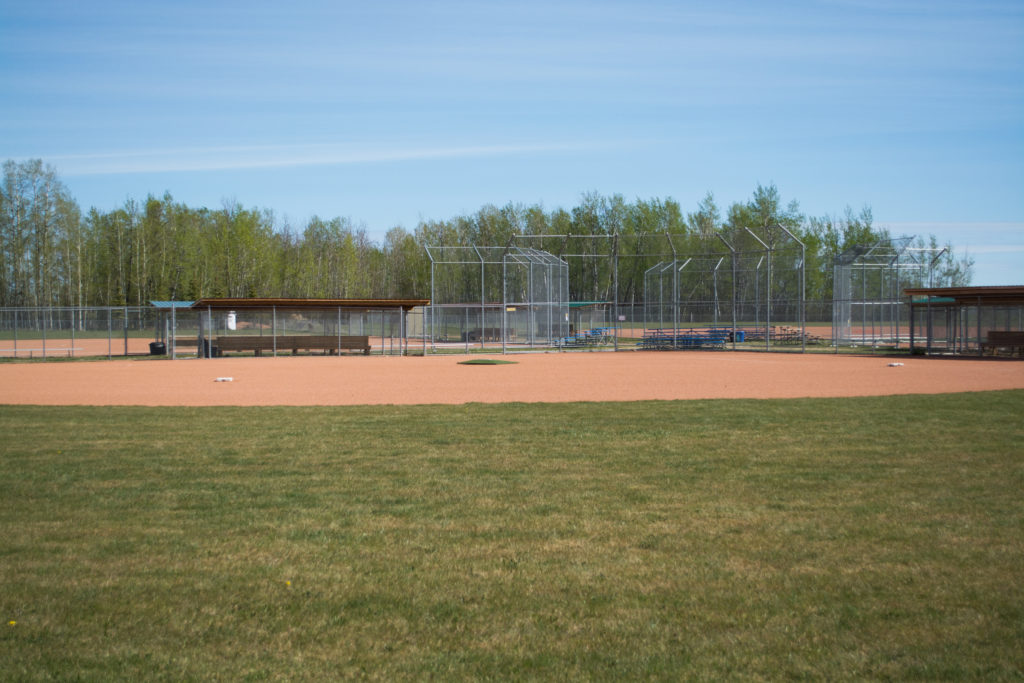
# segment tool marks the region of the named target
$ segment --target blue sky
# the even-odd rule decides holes
[[[279,223],[301,227],[311,215],[348,217],[378,239],[395,224],[413,230],[420,219],[442,219],[509,202],[569,208],[586,192],[621,193],[628,199],[672,196],[689,212],[709,190],[721,207],[749,199],[757,184],[776,184],[784,200],[797,199],[807,215],[842,214],[846,206],[871,206],[877,223],[899,234],[934,234],[976,258],[975,284],[1024,284],[1024,4],[1019,0],[918,2],[871,0],[740,2],[518,0],[509,3],[449,0],[408,2],[124,1],[0,0],[0,159],[41,158],[54,166],[81,206],[105,210],[166,191],[191,206],[221,207],[226,200],[274,211]]]

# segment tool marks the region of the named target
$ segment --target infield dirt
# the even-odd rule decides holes
[[[1024,361],[911,358],[894,361],[888,358],[835,355],[704,352],[623,352],[617,353],[549,353],[496,356],[516,363],[507,365],[461,365],[466,356],[390,357],[296,357],[169,360],[161,359],[0,364],[0,404],[189,406],[443,404],[518,402],[618,401],[733,398],[832,397],[1024,389]]]

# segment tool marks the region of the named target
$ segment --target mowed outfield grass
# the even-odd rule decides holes
[[[419,679],[642,679],[801,678],[1020,679],[1024,667],[1024,391],[824,400],[663,402],[328,408],[108,408],[0,407],[0,680]]]

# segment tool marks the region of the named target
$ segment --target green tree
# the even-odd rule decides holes
[[[721,226],[721,214],[712,194],[709,190],[698,206],[696,212],[687,214],[687,223],[691,231],[705,240],[712,239]]]
[[[0,271],[3,281],[0,291],[0,304],[14,306],[55,306],[74,289],[75,262],[65,241],[76,239],[80,218],[78,207],[52,167],[36,159],[22,162],[6,161],[3,165],[3,179],[0,185]]]
[[[414,236],[401,227],[395,227],[387,231],[384,242],[384,250],[389,276],[388,296],[396,298],[415,298],[429,296],[429,262],[424,251],[416,241]]]

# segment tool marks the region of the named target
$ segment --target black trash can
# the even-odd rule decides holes
[[[202,344],[201,357],[206,358],[212,358],[222,356],[220,349],[216,346],[214,346],[211,339],[204,339]]]
[[[149,345],[150,355],[166,355],[167,351],[166,348],[166,344],[163,342],[151,342]]]

